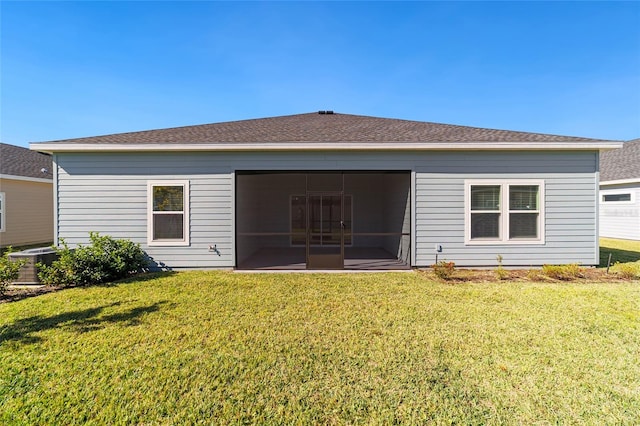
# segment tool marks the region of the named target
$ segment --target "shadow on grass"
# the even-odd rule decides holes
[[[133,308],[127,311],[107,315],[99,316],[105,308],[119,306],[121,302],[113,303],[109,305],[77,311],[63,313],[47,317],[38,315],[19,320],[13,323],[0,327],[0,345],[7,341],[17,341],[21,343],[36,343],[42,341],[41,337],[33,335],[34,333],[54,329],[58,329],[83,333],[98,330],[109,324],[119,323],[124,326],[134,326],[140,324],[140,317],[145,314],[159,311],[166,301],[161,301],[147,306]]]
[[[63,286],[38,286],[15,288],[11,288],[4,292],[0,292],[0,303],[9,302],[16,302],[27,298],[34,297],[44,294],[53,292],[62,291],[66,289],[81,287],[113,287],[122,284],[126,284],[134,282],[145,282],[154,280],[160,278],[172,276],[178,272],[173,271],[164,271],[160,272],[149,272],[136,274],[123,279],[111,282],[81,286],[75,286],[71,285]]]
[[[640,260],[640,252],[635,251],[623,250],[600,246],[600,262],[599,267],[606,267],[607,265],[609,254],[611,254],[611,266],[617,262],[623,263],[634,262]]]

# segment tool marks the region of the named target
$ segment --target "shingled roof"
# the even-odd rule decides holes
[[[600,182],[621,180],[636,179],[640,182],[640,138],[624,142],[622,149],[604,152],[602,153],[600,161]]]
[[[0,175],[6,175],[35,178],[48,179],[52,179],[52,158],[50,155],[32,151],[26,148],[0,143]],[[41,171],[45,168],[46,172]]]
[[[408,143],[469,142],[602,142],[602,140],[587,138],[491,129],[446,124],[333,113],[320,113],[316,112],[278,117],[255,119],[134,132],[47,142],[63,144],[218,144],[293,143],[383,143],[404,142]]]

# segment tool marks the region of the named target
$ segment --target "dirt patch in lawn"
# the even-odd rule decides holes
[[[33,297],[52,292],[58,291],[62,289],[62,287],[46,286],[21,286],[19,287],[11,287],[7,288],[4,292],[0,294],[0,303],[4,303],[18,301],[26,298]]]
[[[422,269],[419,272],[436,280],[452,282],[498,282],[502,281],[509,282],[583,282],[625,282],[634,281],[634,279],[625,277],[613,272],[609,272],[604,268],[586,268],[580,268],[579,272],[576,276],[569,279],[559,279],[550,277],[544,274],[542,269],[518,270],[503,269],[499,274],[495,269],[471,270],[473,269],[456,269],[450,278],[445,280],[438,278],[432,269]]]

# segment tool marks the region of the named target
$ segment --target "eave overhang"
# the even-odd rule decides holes
[[[624,185],[640,183],[640,177],[636,177],[638,178],[621,179],[617,180],[601,181],[599,182],[600,186],[622,185]]]
[[[35,182],[42,183],[53,183],[53,179],[47,178],[38,178],[26,176],[11,175],[5,174],[0,174],[0,179],[12,180],[21,181]]]
[[[92,143],[88,144],[78,143],[44,142],[30,144],[30,150],[48,153],[81,152],[202,152],[282,151],[459,151],[478,151],[541,150],[576,150],[601,151],[622,148],[623,142],[616,141],[580,142],[424,142],[324,142],[313,142],[246,143],[146,143],[142,144],[130,143]]]

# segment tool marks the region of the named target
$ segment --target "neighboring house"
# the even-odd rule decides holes
[[[53,180],[52,176],[53,167],[51,155],[44,154],[21,147],[0,143],[0,247],[42,244],[50,244],[53,240]]]
[[[601,237],[636,240],[640,240],[640,139],[635,139],[624,143],[622,149],[606,152],[601,155],[600,166],[600,213],[599,232]]]
[[[598,264],[597,209],[599,151],[621,147],[621,142],[351,115],[322,112],[110,135],[31,144],[31,149],[55,154],[56,237],[72,245],[88,242],[89,230],[138,242],[160,268],[342,268],[365,269],[430,266],[438,259],[469,267],[494,267],[500,254],[506,267],[569,263]]]

